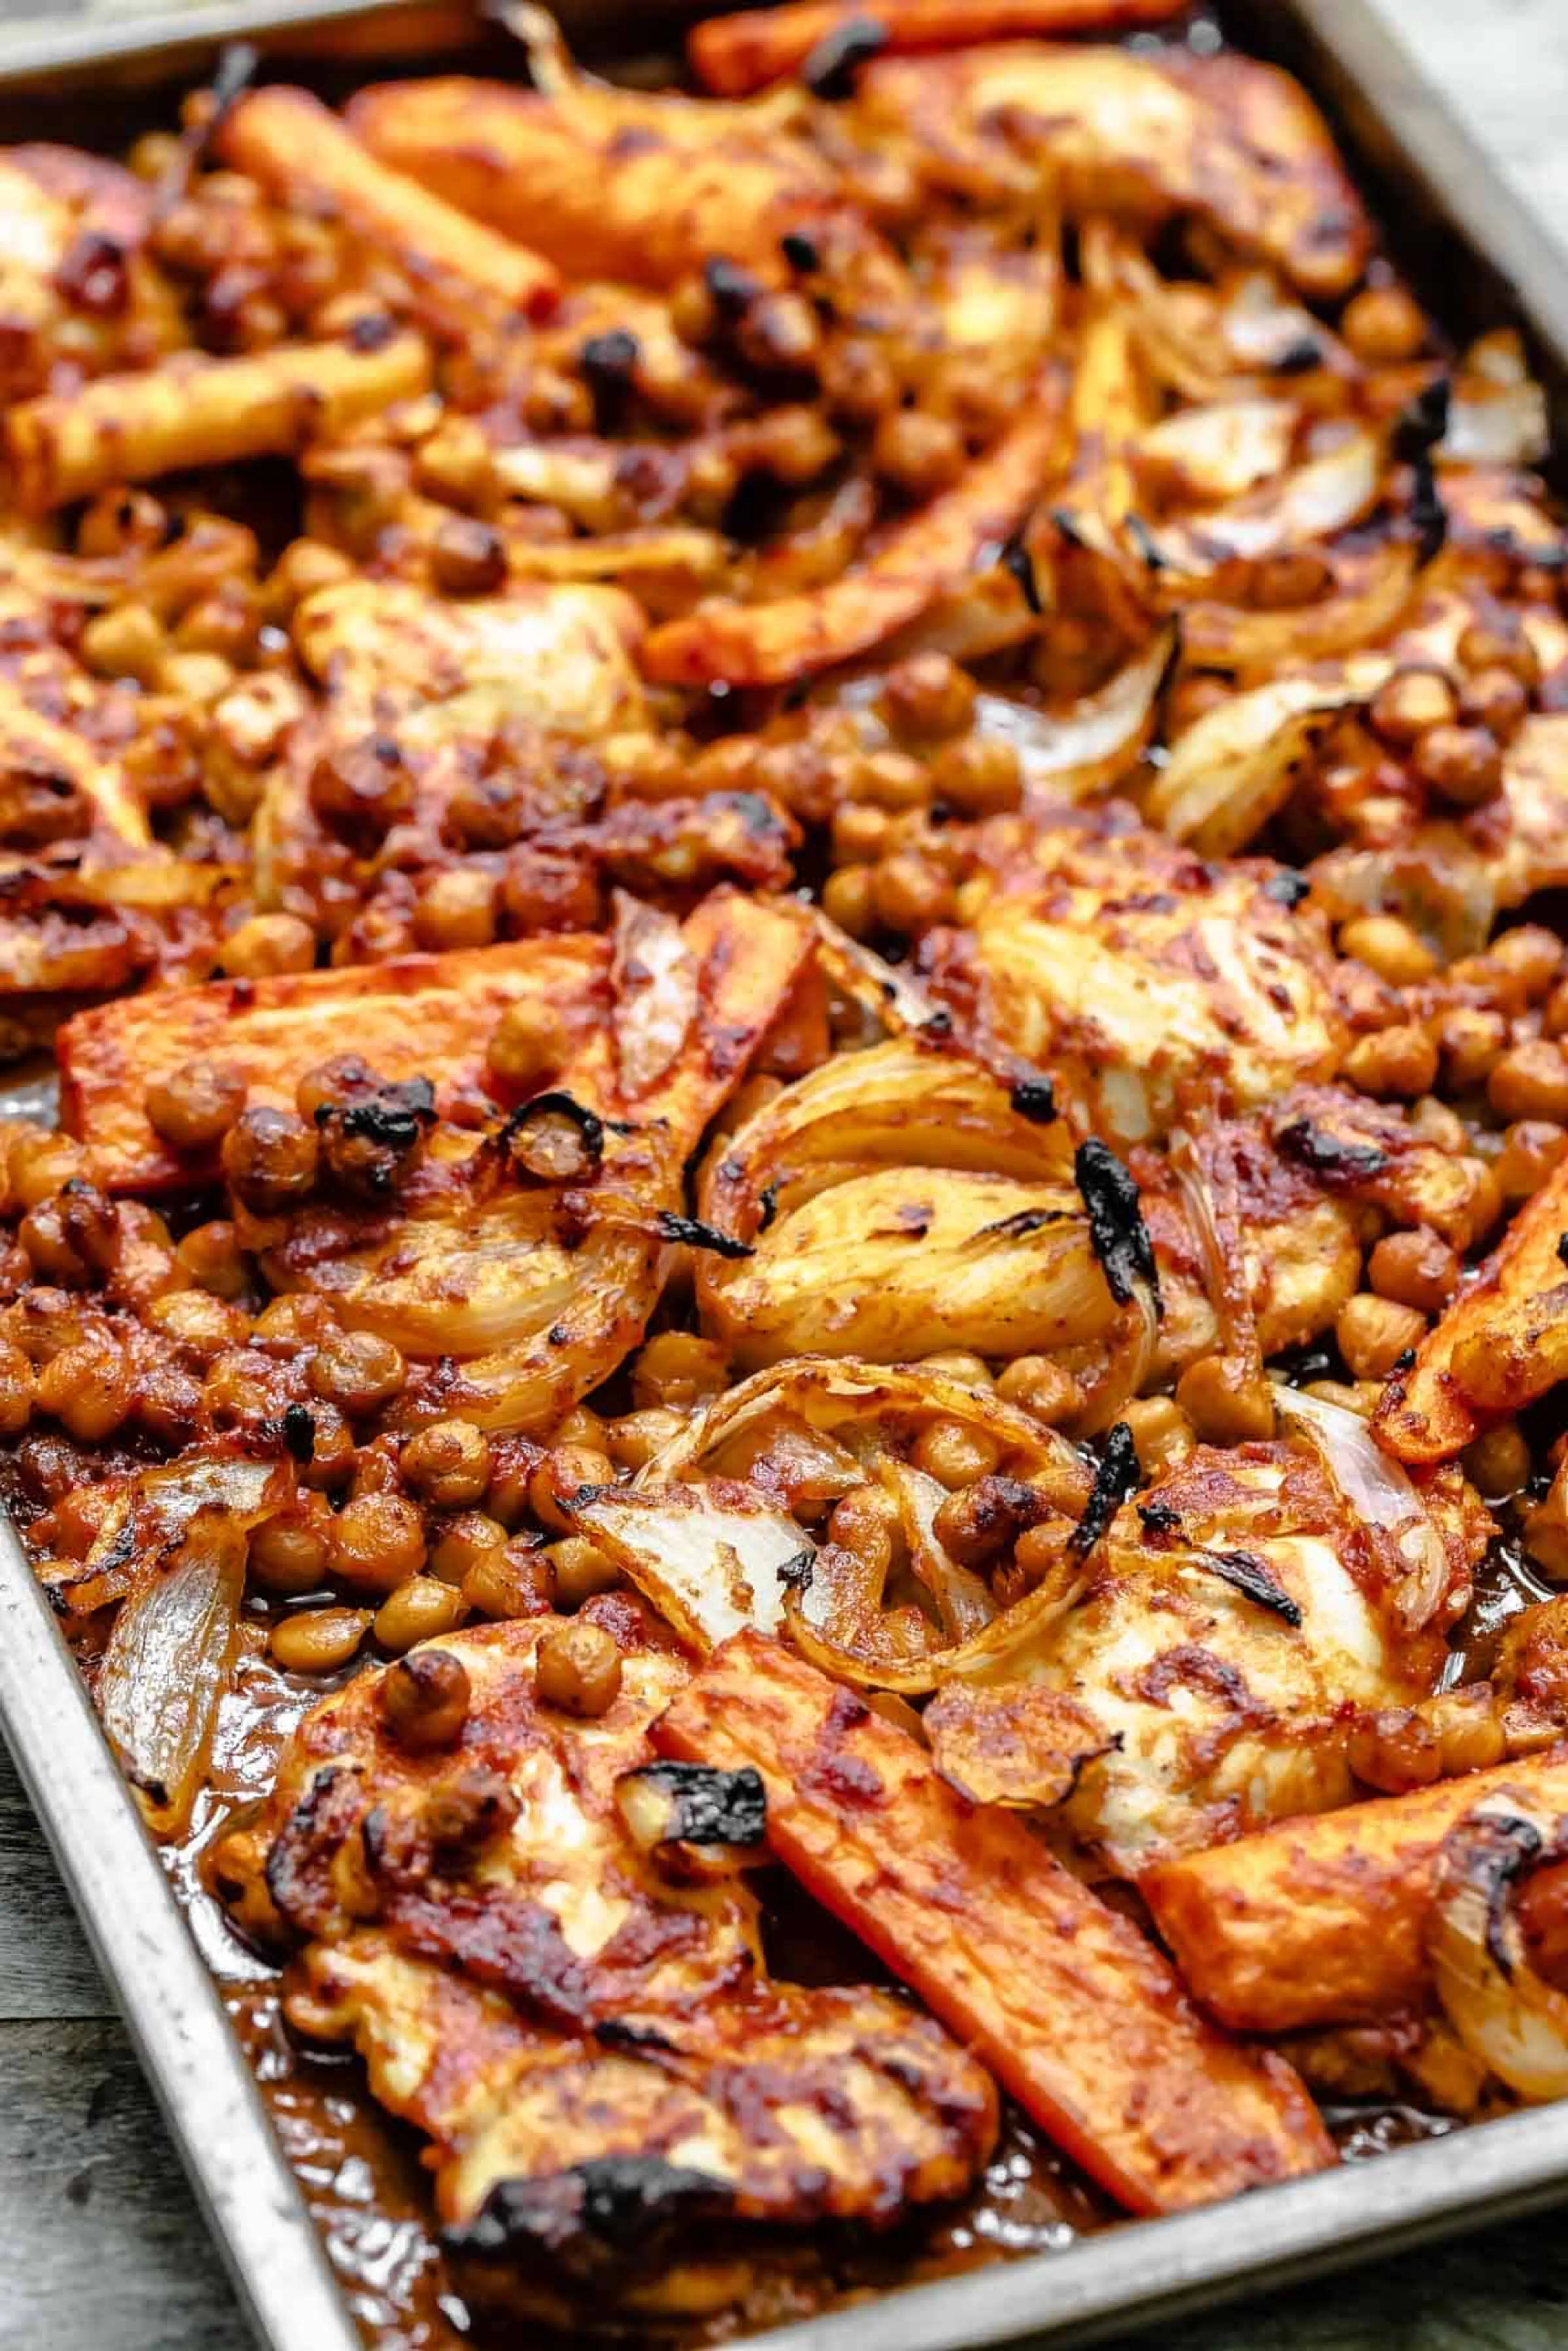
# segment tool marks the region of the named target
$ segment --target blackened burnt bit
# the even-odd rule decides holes
[[[695,2220],[729,2212],[733,2199],[724,2181],[689,2167],[675,2165],[655,2153],[596,2158],[541,2179],[511,2178],[495,2184],[475,2218],[443,2231],[446,2252],[462,2259],[541,2262],[576,2279],[601,2277],[653,2258],[674,2233]]]
[[[1124,1422],[1118,1422],[1107,1432],[1085,1511],[1073,1535],[1071,1549],[1075,1557],[1083,1558],[1104,1533],[1120,1508],[1136,1492],[1142,1472],[1131,1430]]]
[[[282,1416],[282,1429],[284,1443],[290,1456],[301,1466],[308,1466],[315,1457],[316,1424],[310,1412],[304,1405],[295,1402],[287,1405]]]
[[[736,1237],[695,1219],[669,1211],[661,1211],[656,1221],[660,1234],[664,1239],[711,1252],[724,1259],[739,1259],[749,1258],[753,1253],[751,1247]]]
[[[1253,1554],[1240,1550],[1215,1551],[1200,1548],[1193,1552],[1195,1562],[1220,1578],[1251,1602],[1274,1613],[1291,1627],[1299,1627],[1303,1618],[1300,1605],[1286,1591],[1265,1562]]]
[[[1030,1072],[1017,1076],[1009,1088],[1009,1106],[1021,1116],[1035,1123],[1051,1123],[1058,1115],[1052,1083],[1043,1073]]]
[[[1350,1186],[1374,1179],[1387,1170],[1387,1155],[1377,1145],[1349,1143],[1322,1130],[1303,1117],[1280,1128],[1276,1139],[1281,1154],[1316,1175],[1331,1191],[1338,1185]]]
[[[760,1843],[765,1835],[767,1813],[765,1785],[758,1771],[749,1765],[732,1771],[682,1761],[660,1761],[643,1768],[637,1778],[671,1799],[671,1816],[667,1840],[699,1845],[749,1845]]]
[[[1149,1288],[1158,1312],[1161,1303],[1157,1268],[1136,1185],[1124,1163],[1099,1140],[1092,1137],[1078,1147],[1074,1161],[1075,1177],[1088,1215],[1092,1242],[1113,1297],[1120,1305],[1129,1303],[1140,1280]]]
[[[801,65],[800,77],[806,88],[818,99],[837,99],[852,96],[854,72],[886,48],[889,37],[887,27],[873,16],[854,16],[835,26],[814,46]]]

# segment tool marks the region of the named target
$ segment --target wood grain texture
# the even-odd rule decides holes
[[[241,2324],[147,2092],[74,1923],[7,1761],[0,1750],[0,2345],[4,2351],[240,2351]],[[1165,2351],[1554,2351],[1568,2339],[1568,2235],[1549,2215],[1163,2330]],[[1378,0],[1381,6],[1541,218],[1568,242],[1568,0]],[[0,0],[0,42],[5,24],[42,10],[42,0]]]

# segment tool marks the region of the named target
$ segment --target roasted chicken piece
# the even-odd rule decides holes
[[[1196,216],[1239,250],[1262,255],[1313,296],[1343,294],[1355,282],[1370,246],[1370,226],[1320,116],[1296,83],[1274,69],[1238,56],[1192,57],[1176,48],[1151,58],[1112,47],[1019,45],[976,48],[943,60],[883,60],[873,64],[861,80],[857,111],[872,129],[912,148],[936,183],[962,192],[1000,179],[1016,185],[1047,169],[1059,177],[1071,210],[1157,222],[1173,214]]]
[[[1446,1633],[1464,1607],[1490,1524],[1462,1481],[1451,1474],[1419,1493],[1396,1473],[1382,1474],[1364,1425],[1340,1408],[1320,1405],[1309,1425],[1324,1448],[1292,1439],[1226,1450],[1204,1447],[1117,1513],[1058,1617],[995,1671],[967,1674],[963,1736],[973,1740],[987,1702],[995,1702],[1001,1737],[1020,1738],[1016,1795],[1026,1799],[1025,1766],[1038,1770],[1047,1802],[1061,1799],[1061,1747],[1051,1739],[1030,1752],[1031,1725],[1008,1720],[1016,1683],[1071,1701],[1068,1753],[1082,1759],[1057,1816],[1065,1833],[1115,1871],[1135,1876],[1159,1855],[1217,1844],[1282,1814],[1326,1810],[1348,1801],[1354,1788],[1346,1748],[1355,1709],[1416,1700],[1434,1691],[1446,1656]],[[934,1744],[947,1769],[939,1716]]]
[[[836,174],[809,143],[760,111],[620,89],[573,77],[546,94],[451,77],[374,87],[357,92],[346,112],[350,126],[376,156],[481,222],[523,241],[575,277],[620,278],[642,286],[666,286],[720,254],[775,284],[787,275],[779,242],[787,233],[865,235],[842,202]]]
[[[464,1631],[360,1679],[307,1717],[288,1747],[262,1827],[267,1888],[287,1929],[305,1941],[285,1994],[290,2020],[308,2035],[354,2042],[379,2098],[433,2140],[437,2205],[465,2286],[524,2316],[557,2324],[674,2318],[745,2302],[756,2269],[836,2221],[883,2228],[969,2185],[997,2130],[997,2095],[984,2070],[934,2024],[886,1992],[856,1987],[810,1989],[768,1977],[754,1897],[734,1873],[674,1879],[631,1834],[635,1790],[703,1798],[704,1833],[717,1822],[745,1857],[761,1856],[762,1791],[754,1772],[659,1766],[648,1733],[689,1672],[671,1636],[632,1600],[591,1600],[583,1615],[619,1646],[619,1694],[593,1720],[575,1719],[549,1700],[539,1653],[550,1619]],[[450,1712],[438,1745],[402,1686],[444,1695]]]
[[[999,883],[967,933],[933,933],[922,945],[930,982],[967,1037],[1005,1047],[1051,1072],[1089,1127],[1121,1149],[1166,1132],[1192,1102],[1245,1111],[1301,1080],[1331,1078],[1345,1044],[1322,923],[1295,905],[1300,893],[1291,878],[1259,862],[1215,868],[1130,821],[1114,804],[1085,821],[1037,829],[1030,848],[1018,855],[1015,820],[1001,820]]]

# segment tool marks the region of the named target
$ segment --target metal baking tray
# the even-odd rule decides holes
[[[154,2089],[257,2342],[265,2351],[354,2351],[361,2340],[174,1895],[100,1734],[82,1682],[14,1531],[0,1519],[0,1724]],[[1568,2199],[1568,2103],[1470,2127],[1349,2167],[1176,2219],[1124,2223],[1055,2252],[952,2277],[750,2338],[777,2351],[966,2351],[966,2346],[1079,2343]],[[1500,177],[1366,0],[1219,0],[1218,22],[1239,47],[1289,67],[1322,103],[1399,260],[1439,320],[1460,336],[1500,322],[1522,326],[1553,409],[1559,485],[1568,484],[1568,256]],[[463,32],[463,6],[366,6],[363,0],[219,0],[120,25],[51,25],[6,36],[0,57],[0,135],[37,136],[57,112],[61,136],[81,138],[98,102],[174,90],[208,66],[224,42],[246,37],[278,57],[323,53],[322,34],[378,72],[402,50],[424,62]],[[641,46],[683,11],[568,0],[559,13],[577,34],[603,38],[633,25]],[[7,1094],[0,1111],[37,1106]]]

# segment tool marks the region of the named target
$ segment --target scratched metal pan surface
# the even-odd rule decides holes
[[[155,2090],[257,2341],[267,2351],[352,2351],[359,2339],[212,1984],[15,1533],[0,1520],[0,1723]],[[922,2286],[757,2337],[776,2351],[969,2351],[967,2346],[1078,2343],[1568,2199],[1568,2105],[1514,2116],[1188,2216],[1121,2226],[1054,2252]],[[1364,0],[1226,0],[1219,20],[1239,46],[1290,67],[1324,107],[1400,257],[1437,316],[1458,335],[1508,320],[1525,328],[1556,414],[1560,484],[1568,446],[1568,258],[1506,186]],[[311,31],[382,72],[401,46],[424,61],[450,43],[461,7],[392,10],[350,0],[261,0],[261,5],[199,6],[117,27],[51,26],[6,40],[0,59],[0,139],[58,106],[80,125],[84,98],[177,88],[234,37],[287,55]],[[559,13],[589,36],[629,22],[628,11],[581,0]],[[37,1112],[43,1086],[0,1091],[0,1110]],[[634,10],[639,44],[657,11]]]

